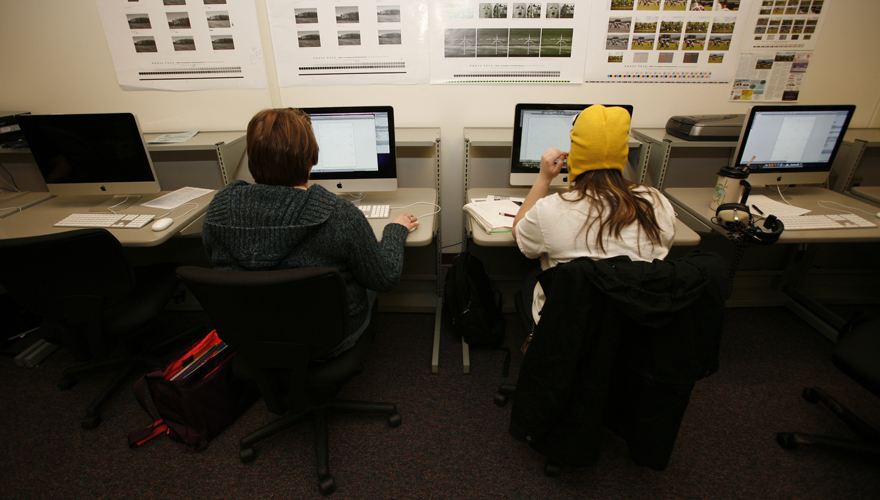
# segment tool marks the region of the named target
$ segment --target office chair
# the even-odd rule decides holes
[[[803,445],[810,445],[870,456],[875,458],[880,457],[880,432],[868,424],[820,388],[816,387],[803,389],[802,397],[812,403],[821,402],[859,436],[860,439],[848,439],[795,432],[781,432],[777,434],[777,443],[788,450]],[[848,332],[842,334],[832,349],[832,362],[845,374],[876,396],[880,397],[880,325],[880,319],[875,318],[855,326]]]
[[[607,427],[625,439],[634,463],[656,470],[666,470],[695,382],[717,371],[728,269],[720,255],[696,252],[684,258],[667,261],[633,262],[626,256],[594,261],[585,257],[547,270],[539,276],[547,299],[522,364],[516,385],[501,385],[493,399],[499,407],[514,399],[509,434],[547,457],[543,471],[549,476],[559,475],[561,465],[580,467],[592,465],[599,459],[601,426]],[[515,294],[515,304],[525,332],[531,332],[532,320],[519,294]]]
[[[179,281],[174,272],[177,265],[172,263],[135,267],[130,264],[121,245],[115,237],[104,228],[88,228],[32,237],[0,240],[0,283],[23,309],[42,318],[38,335],[46,341],[64,347],[79,361],[89,361],[84,364],[65,369],[57,387],[63,390],[72,389],[80,375],[118,370],[114,378],[89,405],[81,425],[85,429],[95,428],[101,423],[100,408],[126,381],[139,367],[163,364],[154,356],[201,331],[202,327],[192,329],[156,345],[148,346],[146,342],[149,328],[176,291]],[[121,342],[125,351],[119,355],[115,351]]]
[[[334,397],[350,379],[362,371],[362,363],[372,338],[372,327],[368,327],[353,347],[326,361],[313,361],[335,347],[346,337],[349,318],[346,285],[338,269],[324,267],[244,272],[216,270],[187,266],[177,269],[179,277],[199,301],[217,329],[219,336],[235,351],[234,374],[255,384],[260,390],[269,411],[281,417],[240,439],[241,462],[251,462],[255,457],[254,444],[311,417],[314,421],[319,489],[324,496],[333,492],[337,486],[329,470],[327,412],[331,410],[384,413],[391,428],[400,425],[401,419],[395,404],[339,400]]]

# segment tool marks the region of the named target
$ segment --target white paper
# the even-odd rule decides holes
[[[157,137],[149,141],[148,140],[148,144],[157,144],[176,143],[180,143],[185,142],[193,137],[198,134],[199,130],[186,132],[165,134]]]
[[[198,90],[252,88],[267,88],[267,79],[254,0],[96,0],[120,86],[125,90]]]
[[[430,20],[431,46],[431,83],[580,83],[583,77],[590,12],[590,0],[570,0],[566,2],[526,3],[432,0]]]
[[[428,82],[428,50],[427,37],[428,17],[427,0],[320,0],[266,0],[279,83],[281,87],[324,85],[405,84],[423,84]]]
[[[814,50],[825,16],[826,4],[835,0],[823,0],[792,2],[777,0],[755,0],[751,10],[747,33],[744,37],[741,49],[745,51],[778,49],[785,50]]]
[[[774,215],[777,217],[791,217],[803,215],[811,211],[811,210],[793,206],[773,200],[763,195],[753,195],[748,198],[748,204],[759,209],[765,216]]]
[[[732,79],[736,65],[738,50],[745,32],[751,5],[754,0],[677,0],[595,0],[592,4],[592,15],[585,78],[586,82],[704,83],[727,83]]]
[[[190,201],[213,191],[211,189],[192,187],[184,187],[172,192],[149,201],[140,204],[140,206],[162,209],[172,209],[180,206]]]
[[[808,68],[812,52],[790,52],[777,51],[773,52],[745,52],[741,54],[732,88],[730,93],[729,100],[734,101],[775,101],[796,102]]]

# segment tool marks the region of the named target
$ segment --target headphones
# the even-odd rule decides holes
[[[714,223],[732,232],[737,233],[747,241],[764,245],[775,243],[780,237],[784,229],[784,223],[774,215],[770,215],[763,219],[763,224],[757,225],[761,220],[750,212],[747,205],[740,203],[729,203],[720,205],[716,211]]]
[[[784,229],[784,224],[775,215],[770,215],[763,219],[763,224],[757,225],[763,218],[752,215],[746,202],[750,189],[750,185],[743,181],[745,189],[740,203],[724,203],[717,208],[713,222],[731,232],[739,235],[746,241],[766,245],[774,243],[779,239]]]

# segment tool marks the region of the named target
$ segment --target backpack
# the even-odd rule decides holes
[[[259,398],[260,392],[248,383],[233,376],[232,364],[234,352],[227,348],[214,330],[203,339],[192,346],[166,366],[164,370],[157,367],[152,369],[137,380],[134,387],[135,397],[151,419],[155,419],[149,410],[144,393],[149,394],[160,418],[148,427],[131,432],[128,437],[130,447],[137,447],[160,434],[166,434],[178,443],[182,450],[189,453],[201,451],[207,447],[209,440],[216,436]]]
[[[498,346],[504,341],[506,322],[501,309],[502,301],[501,292],[492,289],[489,278],[481,261],[466,251],[454,256],[452,264],[446,275],[443,292],[444,308],[451,319],[454,328],[470,346]]]

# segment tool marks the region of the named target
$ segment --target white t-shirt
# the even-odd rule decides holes
[[[675,217],[674,210],[667,198],[654,188],[640,185],[635,191],[653,199],[655,217],[660,229],[660,243],[653,245],[637,222],[622,229],[619,238],[604,239],[604,251],[597,245],[598,223],[590,228],[590,246],[588,250],[583,227],[590,215],[592,202],[586,199],[576,202],[564,201],[562,197],[572,200],[578,197],[577,192],[550,195],[539,200],[516,225],[516,242],[522,253],[529,258],[540,258],[541,268],[545,270],[580,257],[589,257],[595,260],[627,255],[634,261],[651,261],[665,258],[674,239]],[[536,324],[540,318],[538,313],[542,308],[546,298],[539,282],[535,289],[532,304],[532,314]]]

